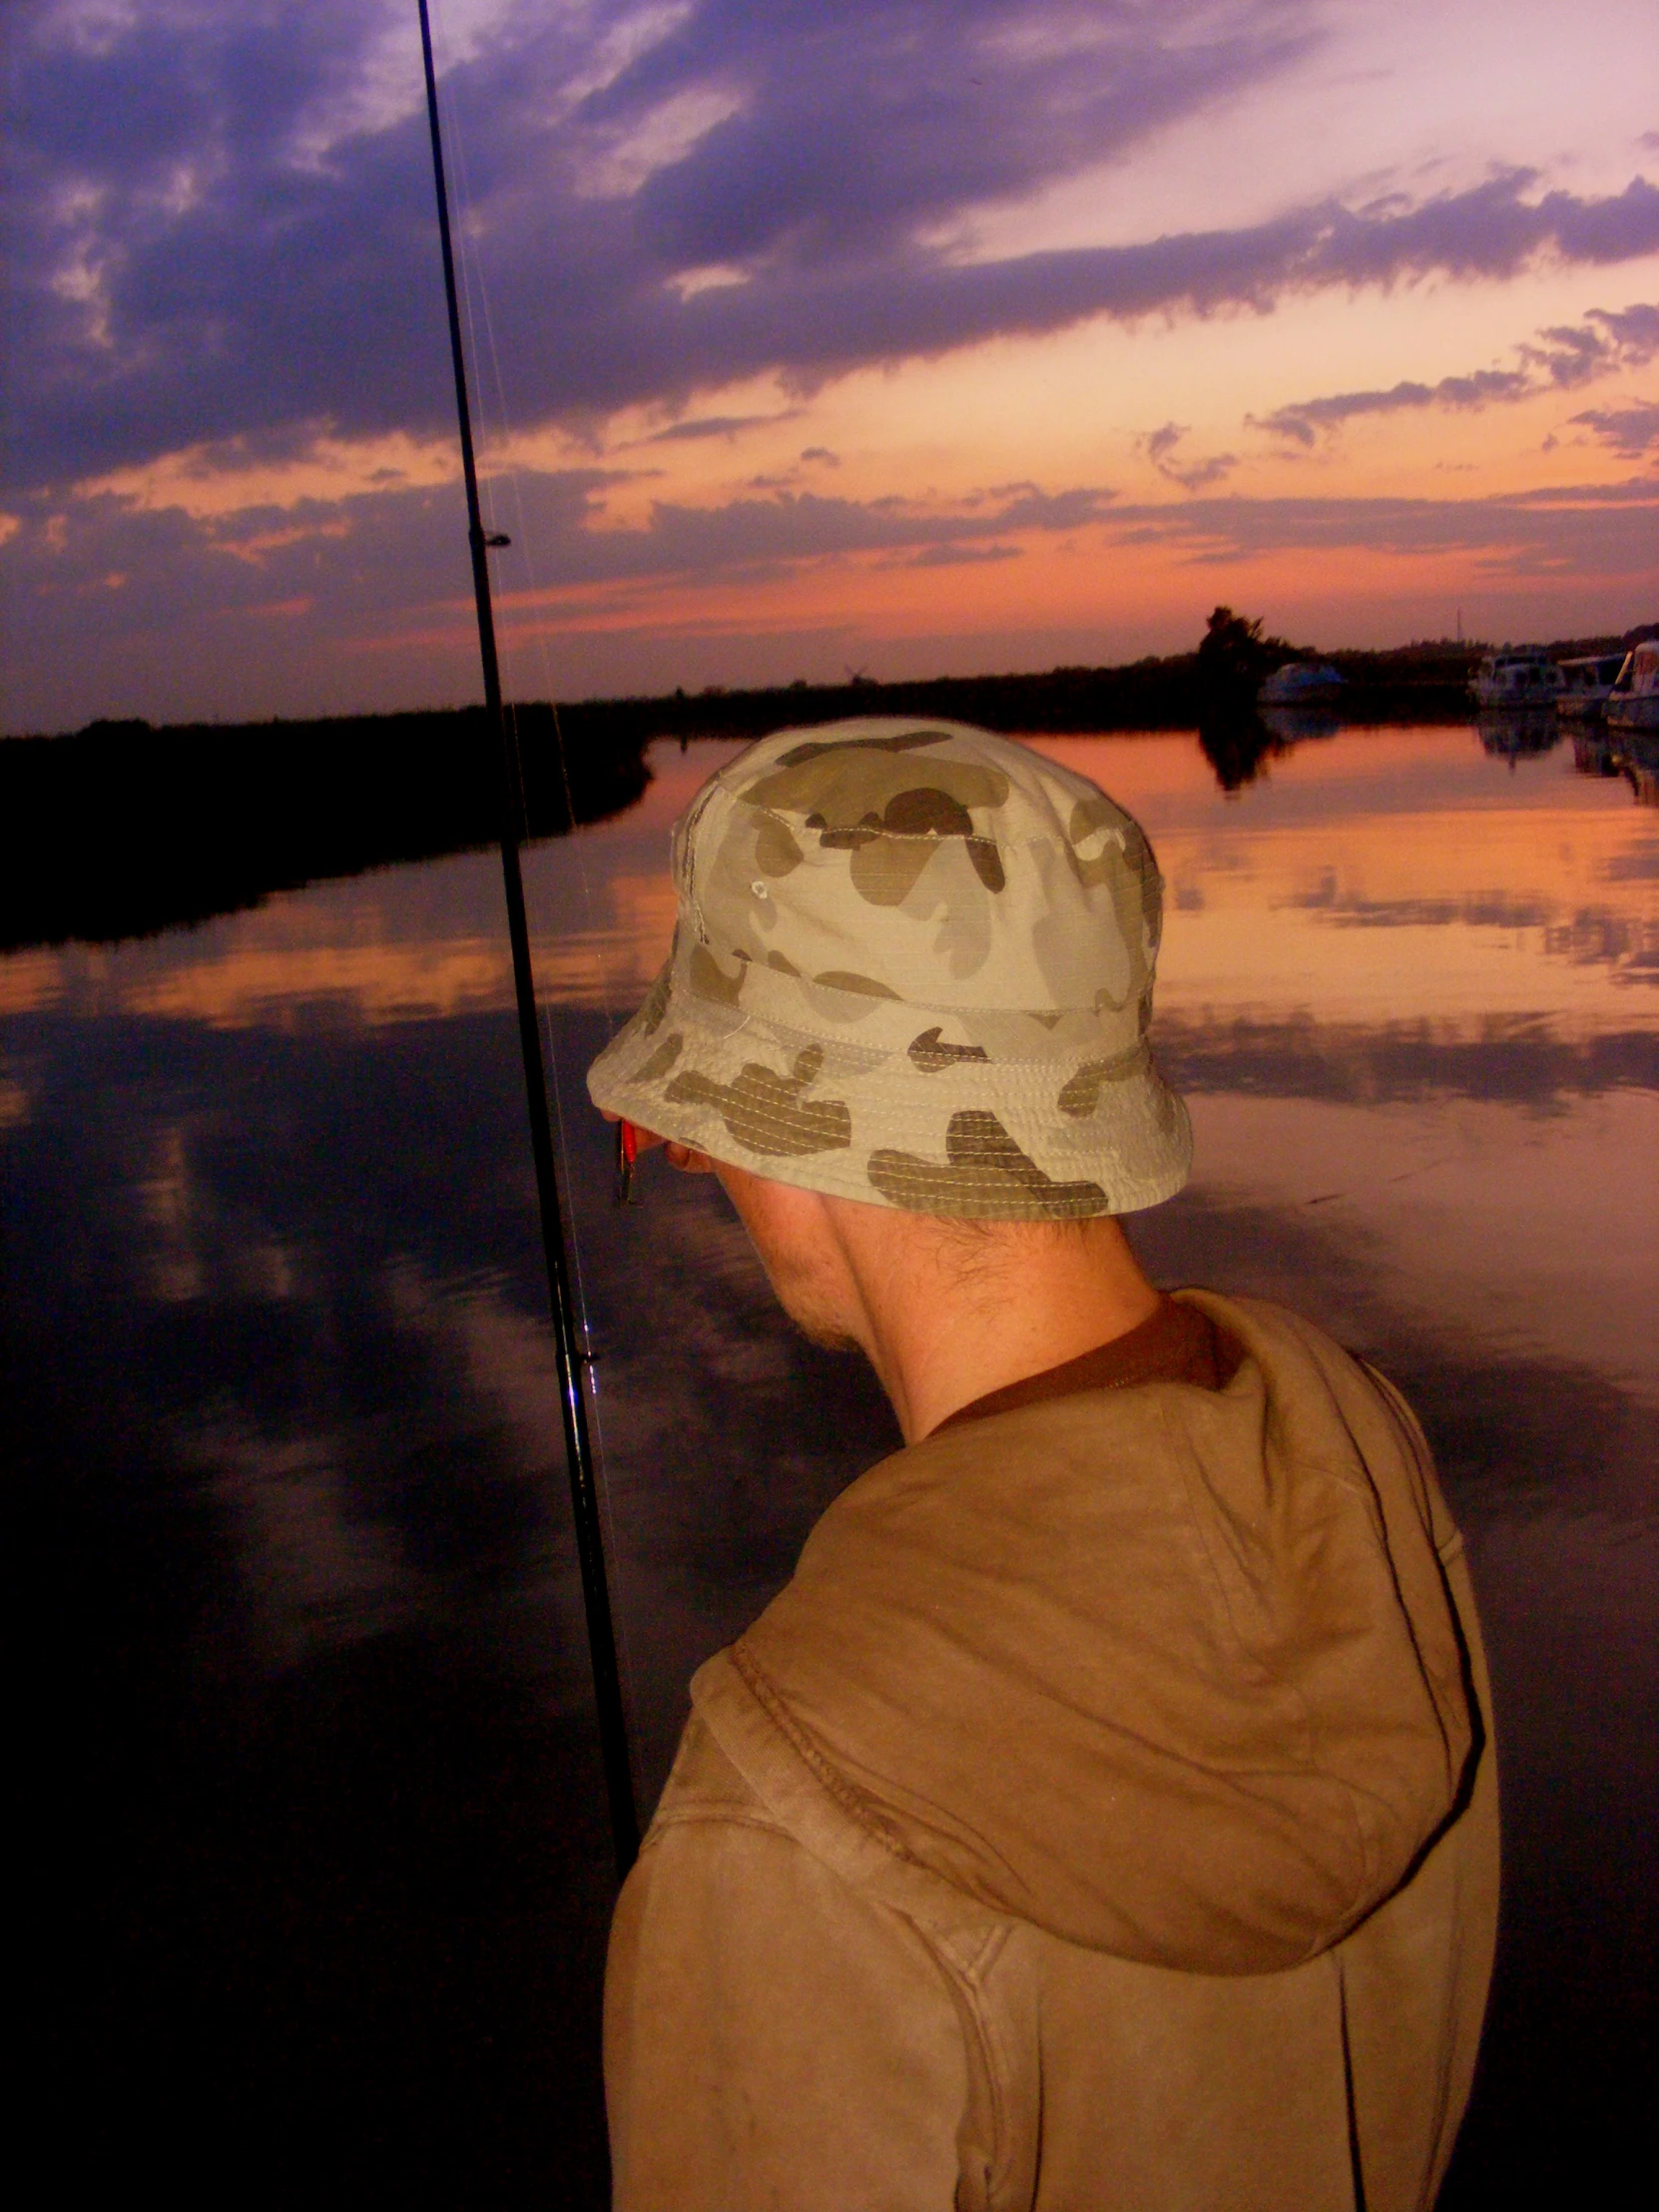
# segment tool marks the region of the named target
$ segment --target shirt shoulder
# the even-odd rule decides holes
[[[694,1710],[684,1729],[671,1772],[641,1850],[649,1849],[672,1827],[686,1823],[732,1821],[788,1833],[782,1822],[727,1754],[701,1714]]]
[[[787,2203],[797,2212],[842,2212],[849,2204],[884,2212],[956,2200],[965,2147],[982,2104],[960,1995],[937,1953],[910,1921],[844,1881],[767,1808],[699,1716],[694,1716],[613,1924],[605,1995],[605,2071],[618,2212],[753,2212]]]

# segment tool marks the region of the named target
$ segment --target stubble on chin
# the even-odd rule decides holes
[[[818,1243],[782,1231],[750,1179],[721,1174],[723,1186],[747,1232],[781,1310],[798,1331],[815,1347],[836,1353],[857,1353],[863,1348],[848,1329],[844,1308],[844,1285],[838,1298],[833,1260]]]
[[[792,1312],[786,1305],[784,1310],[799,1332],[817,1348],[832,1353],[847,1355],[859,1355],[862,1349],[852,1336],[822,1320]]]
[[[765,1251],[761,1253],[762,1262],[780,1308],[799,1333],[818,1348],[834,1353],[857,1353],[860,1349],[856,1341],[833,1315],[827,1300],[807,1272],[795,1274],[773,1265]]]

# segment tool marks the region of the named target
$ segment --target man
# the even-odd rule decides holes
[[[869,720],[769,738],[715,776],[675,830],[676,944],[649,1000],[591,1071],[594,1100],[721,1178],[786,1309],[815,1340],[860,1347],[893,1402],[906,1447],[853,1483],[818,1524],[789,1587],[693,1684],[693,1717],[614,1926],[605,2005],[607,2088],[620,2212],[921,2212],[1018,2207],[1054,2212],[1404,2212],[1431,2204],[1467,2096],[1490,1966],[1496,1911],[1496,1796],[1479,1645],[1464,1563],[1419,1431],[1398,1394],[1308,1323],[1260,1302],[1152,1288],[1114,1218],[1173,1195],[1189,1171],[1191,1130],[1146,1047],[1163,885],[1139,827],[1092,785],[1016,745],[954,725]]]

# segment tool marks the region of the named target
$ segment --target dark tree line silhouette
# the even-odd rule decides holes
[[[438,712],[158,728],[141,721],[100,721],[71,736],[0,741],[0,950],[75,939],[102,942],[193,923],[306,882],[488,845],[502,819],[498,755],[482,708]],[[535,838],[622,811],[639,799],[649,779],[644,750],[659,739],[754,738],[781,728],[863,715],[940,716],[1014,735],[1194,730],[1223,790],[1239,791],[1290,746],[1335,725],[1305,718],[1264,721],[1255,701],[1265,675],[1312,650],[1264,632],[1264,621],[1217,606],[1195,651],[1122,665],[884,683],[857,670],[846,683],[794,685],[515,707],[524,771],[524,830]],[[1445,640],[1384,652],[1338,652],[1328,656],[1345,677],[1345,723],[1461,720],[1479,645]],[[1583,651],[1611,648],[1611,641],[1577,641]]]

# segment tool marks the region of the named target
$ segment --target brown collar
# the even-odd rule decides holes
[[[1197,1308],[1162,1295],[1154,1312],[1135,1328],[1067,1362],[984,1394],[946,1416],[930,1433],[935,1435],[953,1426],[1048,1399],[1095,1389],[1128,1387],[1155,1382],[1178,1382],[1213,1390],[1226,1387],[1244,1359],[1243,1348]]]

